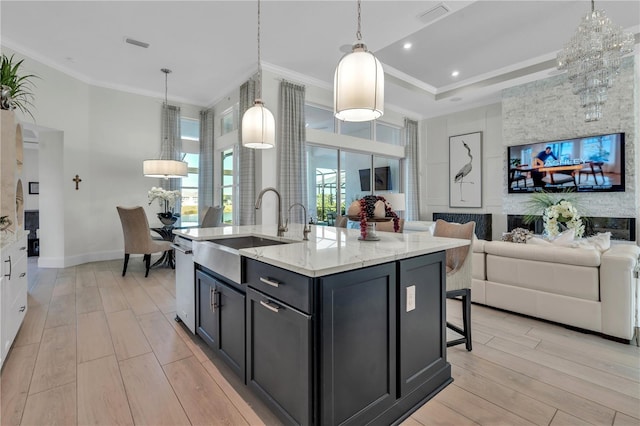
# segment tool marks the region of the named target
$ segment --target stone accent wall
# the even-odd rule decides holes
[[[638,140],[638,91],[635,82],[636,77],[634,57],[626,57],[623,62],[621,70],[608,94],[608,99],[603,108],[603,117],[598,121],[588,123],[584,121],[584,114],[578,95],[574,95],[565,73],[560,75],[503,90],[502,114],[504,154],[503,158],[507,158],[507,146],[610,133],[625,132],[625,181],[626,187],[625,192],[580,194],[581,214],[587,216],[620,217],[638,217],[637,158],[636,149],[639,145]],[[519,214],[526,213],[524,203],[530,196],[525,194],[508,194],[506,186],[503,188],[503,214]],[[508,182],[506,160],[503,164],[504,182]]]

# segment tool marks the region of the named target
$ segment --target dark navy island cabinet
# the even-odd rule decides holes
[[[340,273],[314,278],[243,257],[243,294],[236,285],[229,285],[201,271],[197,273],[197,292],[199,299],[198,332],[212,347],[229,352],[227,361],[233,366],[244,359],[247,368],[236,368],[251,389],[287,424],[330,425],[397,424],[451,382],[450,364],[446,360],[445,321],[445,256],[443,251]],[[238,339],[232,339],[233,349],[225,347],[224,338],[230,332],[241,334],[245,343],[238,346]],[[238,311],[226,318],[225,309]],[[225,292],[233,291],[234,297],[225,298]],[[244,357],[237,353],[241,346]],[[234,322],[233,328],[224,321]]]

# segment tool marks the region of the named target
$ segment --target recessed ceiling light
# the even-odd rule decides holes
[[[405,42],[403,46],[404,49],[410,49],[412,47],[412,43],[408,42]]]
[[[459,71],[455,70],[451,73],[452,78],[453,77],[455,77],[459,76]]]

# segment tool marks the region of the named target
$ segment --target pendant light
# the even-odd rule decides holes
[[[368,49],[362,40],[361,29],[361,1],[357,0],[357,39],[352,48],[352,52],[342,57],[336,68],[334,78],[334,105],[335,117],[343,121],[356,122],[370,121],[381,117],[384,113],[384,75],[381,63]]]
[[[164,138],[161,143],[161,151],[159,159],[143,160],[143,174],[147,177],[162,178],[166,179],[171,178],[179,178],[188,176],[188,163],[180,160],[175,160],[176,153],[171,150],[169,145],[168,136],[169,124],[166,115],[166,109],[168,105],[167,94],[167,75],[173,71],[169,69],[164,68],[160,70],[165,74],[165,98],[163,106],[163,116],[165,124],[164,134]]]
[[[256,93],[256,98],[254,102],[254,106],[248,109],[244,114],[242,120],[242,146],[255,149],[267,149],[275,147],[275,120],[273,114],[265,107],[261,98],[262,90],[262,73],[260,52],[260,0],[258,0],[257,50],[258,54],[258,79]]]

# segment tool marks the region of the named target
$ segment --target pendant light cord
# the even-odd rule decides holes
[[[362,37],[361,32],[361,1],[359,0],[357,2],[357,29],[356,36],[358,41],[361,41]]]
[[[593,0],[591,0],[591,2],[592,10],[591,8],[592,14],[595,10],[595,1]]]
[[[164,134],[163,141],[163,145],[161,151],[160,159],[166,159],[170,160],[174,159],[174,153],[169,152],[168,147],[168,134],[169,130],[168,115],[168,74],[172,72],[169,68],[164,68],[160,70],[165,74],[165,97],[163,107]]]
[[[260,32],[261,26],[260,28],[261,9],[261,4],[260,0],[258,0],[258,8],[257,31],[257,43],[258,65],[258,87],[256,90],[256,99],[261,99],[262,85],[262,79],[261,56]]]

